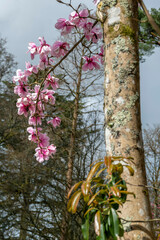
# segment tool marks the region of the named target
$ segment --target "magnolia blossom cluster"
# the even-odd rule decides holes
[[[18,109],[18,114],[29,118],[28,122],[31,127],[28,127],[27,130],[30,134],[28,139],[32,142],[37,143],[36,154],[35,153],[36,158],[39,162],[43,162],[44,160],[48,160],[50,156],[56,152],[56,148],[52,143],[50,146],[49,138],[47,135],[42,133],[42,129],[37,126],[42,125],[42,121],[45,117],[45,105],[48,104],[55,105],[55,99],[54,95],[55,91],[58,87],[58,78],[52,77],[49,73],[44,82],[42,89],[40,85],[35,85],[34,88],[31,88],[28,78],[28,72],[37,74],[38,70],[37,66],[27,68],[30,64],[26,63],[26,69],[23,73],[21,70],[17,70],[17,75],[13,77],[13,81],[16,85],[14,89],[14,93],[18,95],[17,103],[16,105]],[[48,124],[50,124],[54,127],[60,126],[60,119],[57,117],[49,119]],[[52,89],[47,89],[50,87]]]
[[[94,26],[94,21],[89,17],[89,13],[88,9],[84,9],[79,12],[75,11],[70,14],[68,20],[63,18],[58,19],[58,20],[55,26],[57,29],[61,31],[61,35],[66,35],[70,33],[74,29],[78,29],[82,30],[84,35],[87,40],[87,41],[91,41],[93,43],[97,44],[98,41],[102,39],[102,35],[103,36],[101,27]],[[84,71],[96,69],[100,69],[100,63],[103,64],[103,47],[101,47],[100,52],[93,56],[92,57],[84,56],[85,64],[84,62],[83,69]],[[65,47],[70,47],[66,44],[68,43],[65,43]],[[63,48],[62,45],[61,48]]]
[[[54,105],[55,101],[54,93],[58,87],[58,79],[50,74],[46,75],[45,79],[40,84],[36,83],[34,84],[30,84],[29,77],[33,75],[38,79],[40,70],[45,70],[48,66],[49,68],[54,61],[49,58],[53,49],[50,45],[46,44],[45,38],[39,38],[40,46],[37,46],[33,43],[29,43],[29,50],[31,55],[31,59],[34,59],[35,54],[39,54],[39,64],[35,66],[31,65],[28,61],[26,64],[26,69],[23,71],[19,69],[17,70],[16,74],[13,78],[13,82],[15,83],[14,92],[16,94],[19,96],[16,106],[17,106],[19,115],[23,115],[28,118],[28,123],[30,126],[27,130],[30,135],[29,135],[28,139],[33,142],[37,144],[37,148],[35,149],[36,153],[35,154],[36,158],[39,162],[43,162],[44,160],[48,160],[56,151],[56,147],[52,144],[50,144],[50,140],[48,136],[44,133],[42,133],[42,129],[37,126],[42,125],[42,121],[45,117],[45,111],[46,111],[45,107],[47,104]],[[52,125],[54,127],[60,126],[60,118],[55,117],[49,119],[47,123]]]
[[[48,45],[43,37],[39,37],[39,47],[33,42],[29,43],[28,51],[30,54],[32,61],[37,54],[39,57],[39,61],[37,65],[33,65],[29,62],[26,63],[26,67],[24,71],[18,69],[15,76],[13,77],[13,81],[15,85],[14,89],[14,93],[18,95],[19,97],[17,101],[18,114],[23,115],[28,118],[28,124],[31,126],[27,128],[28,133],[30,134],[28,138],[31,141],[37,144],[36,153],[35,152],[36,159],[40,162],[47,160],[56,152],[56,147],[52,144],[50,144],[50,140],[46,133],[42,133],[42,128],[38,127],[42,124],[44,118],[46,118],[46,104],[55,105],[55,99],[54,94],[58,87],[58,78],[50,74],[55,68],[54,62],[61,58],[61,60],[66,57],[70,50],[70,46],[67,42],[59,41],[54,42],[53,45]],[[86,39],[91,42],[96,44],[102,37],[102,30],[94,24],[93,20],[90,18],[88,9],[84,9],[79,12],[77,11],[71,13],[68,20],[62,18],[58,19],[55,28],[61,31],[61,35],[66,35],[70,33],[74,28],[75,30],[79,29],[81,33],[83,33]],[[82,68],[84,71],[96,69],[100,69],[100,63],[104,64],[103,63],[103,48],[101,48],[100,52],[93,56],[84,56],[84,63]],[[47,123],[52,125],[54,128],[60,125],[60,118],[56,117],[49,117]],[[34,83],[29,79],[36,79]],[[42,71],[44,76],[46,77],[42,77]]]

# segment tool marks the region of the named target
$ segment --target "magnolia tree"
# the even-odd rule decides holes
[[[61,18],[57,21],[55,27],[60,30],[63,36],[71,33],[71,31],[75,33],[81,31],[82,39],[71,48],[67,42],[57,41],[51,45],[47,44],[43,37],[39,38],[40,45],[38,47],[34,42],[29,43],[28,51],[30,53],[32,61],[37,54],[39,57],[39,64],[34,66],[29,62],[26,63],[26,69],[23,71],[18,69],[15,76],[13,77],[13,81],[16,85],[13,92],[19,96],[17,102],[18,114],[29,118],[28,122],[30,126],[27,129],[29,135],[28,139],[37,144],[36,152],[35,154],[37,161],[42,162],[49,159],[56,151],[56,146],[50,144],[50,140],[46,133],[42,133],[42,123],[44,118],[48,119],[47,123],[51,124],[55,127],[59,126],[61,119],[57,116],[48,116],[45,107],[47,104],[52,105],[56,104],[54,94],[58,87],[58,78],[54,75],[54,71],[59,64],[66,59],[66,58],[74,49],[79,44],[82,42],[85,37],[90,43],[95,44],[102,39],[102,29],[96,24],[98,23],[94,16],[90,14],[89,9],[84,9],[78,12],[78,10],[71,13],[68,20]],[[96,69],[100,69],[100,64],[102,64],[103,52],[103,47],[99,53],[92,53],[91,56],[84,56],[83,70],[86,71]],[[34,81],[30,82],[30,76],[34,77]]]
[[[58,40],[50,46],[43,37],[39,37],[39,46],[32,42],[29,43],[28,52],[33,60],[37,54],[39,61],[38,65],[33,65],[29,62],[26,63],[26,69],[23,71],[18,69],[16,75],[12,78],[15,85],[14,91],[19,97],[17,101],[18,114],[27,117],[29,126],[27,129],[29,135],[28,139],[36,144],[35,154],[36,160],[41,163],[47,160],[56,153],[56,146],[50,143],[50,139],[43,131],[44,121],[51,125],[55,128],[59,126],[61,121],[59,116],[49,115],[47,111],[47,105],[55,105],[55,99],[54,95],[58,87],[58,78],[56,74],[56,69],[79,44],[86,47],[89,51],[89,55],[83,57],[82,71],[86,71],[99,70],[103,64],[104,60],[103,35],[105,38],[105,31],[108,31],[109,35],[114,31],[116,32],[114,36],[116,40],[112,40],[113,44],[120,43],[115,41],[121,41],[124,46],[124,39],[118,38],[118,35],[126,36],[125,34],[131,38],[134,36],[134,31],[127,26],[127,28],[123,23],[119,24],[120,18],[120,7],[115,7],[120,1],[104,1],[94,0],[94,4],[100,9],[98,17],[95,13],[79,5],[76,10],[71,3],[65,3],[61,0],[57,0],[59,3],[64,4],[72,8],[73,12],[69,15],[69,19],[59,18],[54,28],[60,30],[62,36],[67,36],[70,34],[81,34],[81,39],[71,46],[67,41]],[[84,215],[82,227],[82,231],[84,239],[89,239],[89,223],[93,220],[97,239],[116,239],[123,236],[125,230],[129,231],[133,229],[124,228],[123,223],[118,213],[119,209],[126,201],[128,193],[134,196],[134,192],[128,191],[126,183],[122,177],[124,167],[128,169],[131,176],[135,175],[133,168],[129,165],[133,163],[132,157],[113,156],[109,150],[110,156],[105,157],[104,161],[97,162],[90,171],[86,181],[75,184],[68,194],[69,198],[73,190],[75,191],[68,203],[68,210],[74,214],[77,210],[80,199],[84,198]],[[105,11],[111,14],[109,25],[120,24],[115,28],[111,27],[110,29],[104,28],[104,34],[101,25],[106,19]],[[123,125],[132,119],[129,112],[125,117],[118,115]],[[127,52],[127,47],[123,49],[117,47],[116,52],[118,58],[122,52],[123,54]],[[105,143],[109,142],[109,137],[110,133],[108,129],[112,128],[114,124],[112,121],[106,131],[108,138]],[[128,107],[128,109],[134,106],[138,98],[138,93]],[[123,105],[123,97],[117,98],[117,104]],[[123,5],[119,4],[126,10],[128,5],[133,1],[129,1]],[[144,239],[152,239],[152,234],[149,227],[147,231],[149,238]],[[118,138],[120,134],[116,131],[113,138]],[[118,60],[114,62],[115,70],[118,65]],[[66,229],[64,229],[64,233],[61,239],[65,239]],[[105,43],[108,50],[110,45],[105,40]],[[127,220],[123,218],[123,221],[131,223],[131,219]],[[138,238],[147,235],[136,235],[139,240],[143,238]],[[109,79],[106,77],[106,87],[109,83]],[[104,170],[106,171],[105,178],[102,178]],[[99,50],[97,53],[97,43],[99,46]],[[121,145],[118,141],[117,149]],[[107,77],[110,74],[105,70]],[[117,150],[116,155],[122,151]],[[123,78],[126,77],[122,71]],[[105,53],[105,63],[107,62]],[[120,123],[116,123],[118,128]],[[139,213],[143,215],[143,210]],[[104,10],[106,7],[111,9]],[[127,128],[129,133],[131,129]],[[102,170],[100,167],[104,164]],[[113,60],[117,60],[115,56]],[[145,230],[141,228],[137,230]],[[137,7],[137,2],[134,6]]]

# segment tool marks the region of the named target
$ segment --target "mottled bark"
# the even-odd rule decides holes
[[[130,156],[134,158],[134,163],[133,167],[135,171],[135,175],[131,178],[126,170],[124,174],[125,180],[129,183],[144,185],[146,185],[145,165],[141,131],[140,106],[140,92],[139,69],[138,46],[138,5],[136,0],[102,0],[99,9],[101,12],[101,18],[103,11],[104,27],[104,37],[105,59],[105,75],[104,90],[105,94],[104,99],[105,125],[105,134],[107,155],[118,156]],[[149,201],[147,189],[128,185],[128,189],[136,194],[136,200],[132,197],[128,197],[128,201],[121,210],[123,218],[130,221],[137,220],[145,221],[151,218]],[[135,240],[139,239],[148,240],[154,239],[151,224],[147,223],[133,223],[129,222],[126,226],[128,233],[126,233],[124,239],[129,240]]]
[[[76,87],[76,92],[74,104],[73,116],[71,133],[70,142],[70,147],[68,153],[68,167],[66,175],[66,189],[65,200],[67,206],[67,195],[72,185],[72,178],[74,159],[74,150],[76,137],[76,133],[78,116],[79,105],[80,93],[81,80],[82,70],[82,64],[83,62],[82,57],[80,63],[78,79]],[[66,240],[68,235],[69,216],[69,213],[66,208],[62,222],[61,237],[60,239],[62,240]]]

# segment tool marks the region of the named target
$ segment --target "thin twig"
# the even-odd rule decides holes
[[[121,218],[120,219],[126,222],[136,223],[140,223],[151,222],[155,222],[160,221],[160,219],[156,219],[144,220],[128,220]]]
[[[160,189],[152,186],[142,185],[138,185],[132,184],[128,182],[125,182],[129,185],[139,187],[151,188],[156,190],[159,191],[160,191]]]

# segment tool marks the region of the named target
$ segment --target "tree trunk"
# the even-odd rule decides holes
[[[105,76],[104,89],[105,93],[104,100],[105,126],[105,135],[107,155],[114,156],[130,156],[134,158],[134,162],[133,167],[135,171],[135,175],[131,178],[127,170],[124,173],[124,178],[128,184],[128,189],[136,194],[136,200],[132,197],[127,198],[129,201],[125,203],[122,209],[122,215],[121,217],[129,221],[126,225],[126,231],[124,239],[129,240],[135,240],[139,239],[148,240],[154,239],[151,225],[149,222],[145,223],[131,223],[136,220],[144,221],[151,219],[149,199],[148,196],[148,191],[146,188],[129,185],[146,185],[146,180],[141,128],[140,109],[140,93],[139,70],[138,43],[138,5],[136,0],[102,0],[99,6],[100,13],[106,13],[106,18],[104,24],[104,38],[105,60]]]

